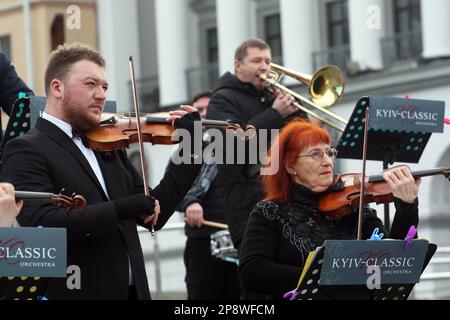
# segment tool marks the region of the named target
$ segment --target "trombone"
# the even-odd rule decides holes
[[[339,125],[309,109],[305,105],[315,108],[323,113],[340,122],[346,126],[347,122],[345,119],[333,113],[326,109],[336,104],[343,95],[345,84],[343,71],[335,65],[328,65],[321,68],[312,75],[303,74],[276,64],[271,63],[269,74],[261,74],[260,78],[265,81],[266,88],[273,92],[276,88],[293,96],[297,101],[293,102],[295,106],[311,116],[325,123],[339,131],[344,132],[345,128]],[[309,100],[279,83],[284,75],[291,77],[309,86]]]

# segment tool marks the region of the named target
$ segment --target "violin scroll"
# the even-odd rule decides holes
[[[56,195],[53,195],[52,199],[51,200],[53,204],[62,206],[68,209],[78,211],[82,209],[86,206],[87,201],[86,200],[83,196],[79,195],[68,196],[60,194]]]
[[[70,196],[63,195],[62,193],[56,194],[42,192],[20,191],[15,191],[15,200],[24,200],[45,201],[49,201],[55,205],[62,206],[68,209],[79,210],[83,209],[86,205],[87,201],[83,196],[74,194]]]

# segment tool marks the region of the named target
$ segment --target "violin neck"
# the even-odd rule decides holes
[[[433,176],[438,175],[443,175],[447,177],[450,175],[450,168],[435,168],[437,169],[424,170],[412,172],[413,177],[417,179],[423,177]],[[380,175],[376,175],[374,176],[370,176],[368,182],[371,183],[381,182],[384,181],[383,177]]]
[[[21,191],[15,191],[15,199],[18,200],[38,200],[36,199],[43,200],[47,200],[52,199],[53,195],[54,194],[48,193],[39,192]]]
[[[203,119],[201,122],[202,126],[206,127],[207,128],[225,128],[229,126],[229,122],[225,121],[215,120]],[[154,116],[147,115],[146,118],[146,123],[151,124],[168,124],[165,118]]]
[[[203,119],[202,122],[202,126],[206,127],[207,128],[226,128],[229,126],[229,122],[228,121],[212,120],[207,119]]]
[[[148,116],[145,117],[147,125],[148,124],[163,124],[167,125],[168,123],[165,118],[161,117],[155,116],[146,115]]]

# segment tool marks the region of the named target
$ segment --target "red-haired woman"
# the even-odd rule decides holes
[[[245,289],[251,293],[266,294],[270,298],[281,299],[283,294],[295,288],[308,254],[329,239],[356,239],[357,214],[350,214],[339,220],[329,220],[317,208],[318,197],[334,189],[333,160],[336,156],[336,150],[330,147],[330,136],[325,130],[304,121],[293,121],[282,130],[272,149],[278,148],[279,152],[271,154],[271,161],[279,161],[279,171],[273,175],[263,177],[267,198],[259,203],[250,215],[240,251],[240,278]],[[401,167],[383,175],[389,185],[395,198],[396,213],[389,237],[396,239],[404,239],[411,225],[418,225],[418,202],[417,197],[420,181],[415,181],[407,167]],[[364,207],[363,234],[365,239],[369,238],[375,228],[387,234],[381,220],[377,218],[375,210]]]

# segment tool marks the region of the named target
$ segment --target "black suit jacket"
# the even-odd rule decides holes
[[[86,159],[70,137],[49,121],[39,118],[36,127],[23,136],[12,140],[7,144],[3,161],[2,174],[5,180],[14,184],[17,190],[58,193],[63,187],[67,194],[75,193],[85,196],[88,205],[80,212],[70,211],[54,205],[26,201],[18,219],[21,226],[67,227],[68,243],[68,265],[78,265],[81,270],[81,290],[68,290],[65,278],[50,278],[45,295],[50,299],[126,299],[128,295],[129,256],[138,298],[143,299],[150,299],[142,251],[136,227],[136,220],[122,221],[118,219],[113,203],[109,201],[99,182]],[[143,193],[143,184],[140,176],[128,160],[123,150],[107,153],[95,152],[106,184],[111,201],[133,194]],[[151,193],[160,201],[161,213],[155,229],[160,229],[167,221],[191,185],[201,166],[175,165],[171,164],[162,181]]]

